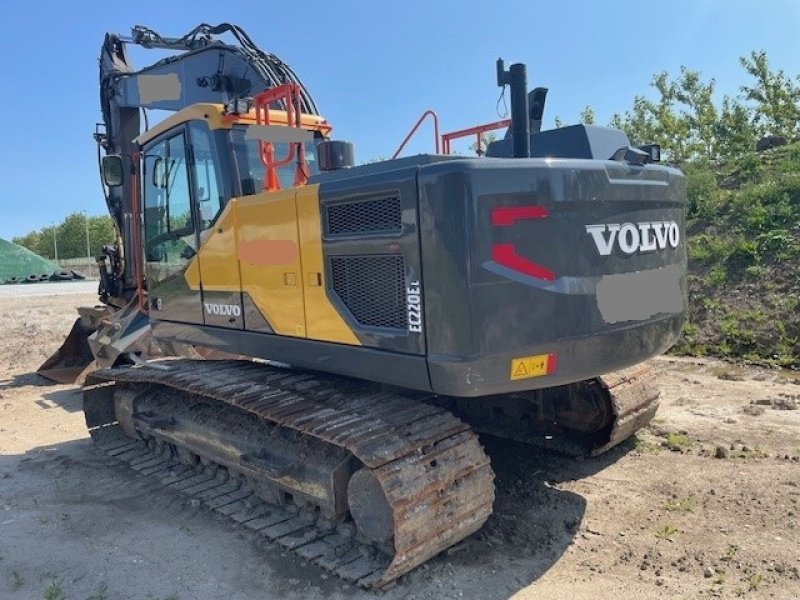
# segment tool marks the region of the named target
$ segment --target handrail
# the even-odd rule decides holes
[[[481,148],[482,134],[486,132],[510,126],[512,120],[507,119],[489,123],[447,133],[442,135],[442,153],[449,156],[451,149],[450,144],[451,140],[475,134],[477,138],[476,149],[477,154],[480,155],[483,153]]]
[[[274,102],[282,102],[285,107],[288,127],[302,129],[301,96],[301,87],[294,83],[286,83],[263,91],[254,97],[254,105],[257,125],[270,125],[270,104]],[[291,141],[288,145],[288,151],[286,157],[276,160],[274,144],[267,139],[258,139],[258,145],[260,158],[266,170],[264,185],[264,190],[276,190],[281,188],[276,168],[289,164],[297,155],[297,162],[294,185],[298,186],[306,184],[308,176],[303,143]]]
[[[435,142],[435,153],[438,154],[440,149],[439,142],[439,127],[438,116],[434,110],[426,110],[421,116],[391,158],[394,159],[400,154],[407,143],[417,130],[425,119],[425,118],[429,116],[433,117]]]

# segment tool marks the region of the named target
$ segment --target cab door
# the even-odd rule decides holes
[[[226,171],[222,162],[222,152],[216,147],[213,133],[204,121],[190,121],[187,126],[191,153],[190,176],[197,217],[200,246],[196,263],[199,269],[199,279],[202,292],[202,309],[204,324],[212,326],[239,329],[244,329],[246,316],[243,308],[240,270],[237,255],[236,226],[233,210],[223,214],[228,198],[223,175]]]
[[[150,308],[152,319],[192,323],[203,323],[202,301],[200,289],[191,289],[184,274],[198,247],[198,237],[196,211],[193,206],[193,197],[189,166],[189,154],[185,128],[181,127],[170,131],[146,145],[141,158],[144,214],[144,260]]]

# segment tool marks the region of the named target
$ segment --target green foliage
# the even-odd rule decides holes
[[[610,125],[623,130],[634,143],[657,143],[661,145],[663,155],[669,160],[683,165],[694,160],[721,161],[740,157],[753,150],[757,139],[766,135],[779,135],[790,141],[800,133],[800,79],[796,82],[781,71],[771,71],[765,52],[761,51],[740,58],[740,64],[753,81],[741,87],[742,98],[724,96],[719,106],[714,102],[715,79],[704,80],[700,72],[681,66],[677,76],[673,77],[666,71],[654,75],[650,83],[652,91],[650,96],[637,95],[630,110],[612,117]]]
[[[688,246],[688,255],[690,259],[702,263],[718,263],[728,255],[729,248],[725,240],[718,236],[710,234],[703,233],[689,239]]]
[[[37,231],[33,231],[23,236],[15,238],[12,241],[46,258],[55,258],[55,251],[57,246],[59,260],[63,259],[85,257],[87,253],[87,235],[86,231],[87,221],[84,213],[78,212],[67,216],[59,225],[45,227]],[[88,217],[89,250],[93,256],[99,254],[102,245],[112,243],[115,238],[113,220],[107,215]]]
[[[718,214],[721,202],[721,191],[718,187],[717,176],[712,166],[706,161],[700,160],[683,166],[686,177],[687,213],[688,218],[697,218],[709,221],[713,220]]]
[[[681,499],[671,499],[665,502],[663,509],[672,512],[691,512],[695,505],[695,502],[693,498],[688,497]]]
[[[580,112],[580,123],[587,125],[594,125],[596,120],[594,111],[591,106],[587,106]]]
[[[470,144],[468,148],[472,153],[476,154],[481,155],[485,154],[486,149],[490,143],[496,141],[497,137],[495,131],[489,131],[481,134],[481,148],[479,153],[477,141]]]
[[[44,595],[44,600],[64,600],[65,597],[60,581],[53,580],[50,584],[45,590]]]
[[[674,451],[680,451],[691,446],[692,445],[692,441],[687,435],[678,433],[669,433],[664,442],[667,448]]]
[[[660,539],[670,540],[674,534],[678,532],[677,528],[669,524],[666,524],[660,529],[656,531],[655,536]]]
[[[770,70],[766,54],[763,50],[751,52],[750,57],[740,57],[740,63],[749,75],[755,79],[753,86],[743,86],[742,91],[747,99],[754,103],[755,107],[752,121],[758,132],[763,135],[771,134],[790,138],[800,133],[800,86],[780,70],[776,72]]]
[[[709,272],[707,280],[710,285],[715,286],[719,286],[723,284],[727,279],[727,270],[723,267],[717,266],[712,268]]]

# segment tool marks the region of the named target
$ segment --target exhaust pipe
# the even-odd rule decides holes
[[[516,158],[523,158],[530,157],[530,120],[527,87],[527,81],[526,66],[521,63],[512,64],[506,72],[503,59],[498,59],[496,64],[497,70],[497,86],[502,87],[509,84],[511,101],[511,113],[512,155]]]

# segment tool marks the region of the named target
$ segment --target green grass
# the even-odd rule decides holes
[[[633,447],[637,452],[645,454],[658,454],[664,449],[660,444],[650,440],[643,436],[641,432],[640,432],[631,437],[631,442]]]
[[[764,580],[764,575],[761,573],[756,573],[749,577],[748,582],[749,590],[756,590],[759,586]]]
[[[673,451],[679,451],[691,447],[692,443],[691,439],[687,435],[678,433],[669,433],[665,439],[664,444],[668,448]]]
[[[733,544],[729,544],[724,555],[721,560],[729,561],[733,559],[737,553],[739,549],[738,545]]]
[[[655,532],[655,536],[660,539],[664,539],[672,542],[672,536],[678,532],[677,528],[669,524],[666,524],[660,529]]]
[[[730,451],[729,456],[732,458],[740,458],[749,459],[747,458],[758,459],[766,458],[770,455],[766,451],[760,448],[756,447],[755,448],[741,449],[737,449]]]
[[[45,590],[44,595],[44,600],[64,600],[65,596],[60,582],[61,581],[53,580],[50,584]]]
[[[11,575],[11,590],[15,591],[21,588],[25,583],[24,577],[16,570],[12,570]]]
[[[672,512],[691,512],[695,505],[695,502],[693,498],[688,497],[681,499],[671,499],[666,502],[663,507],[666,510]]]

